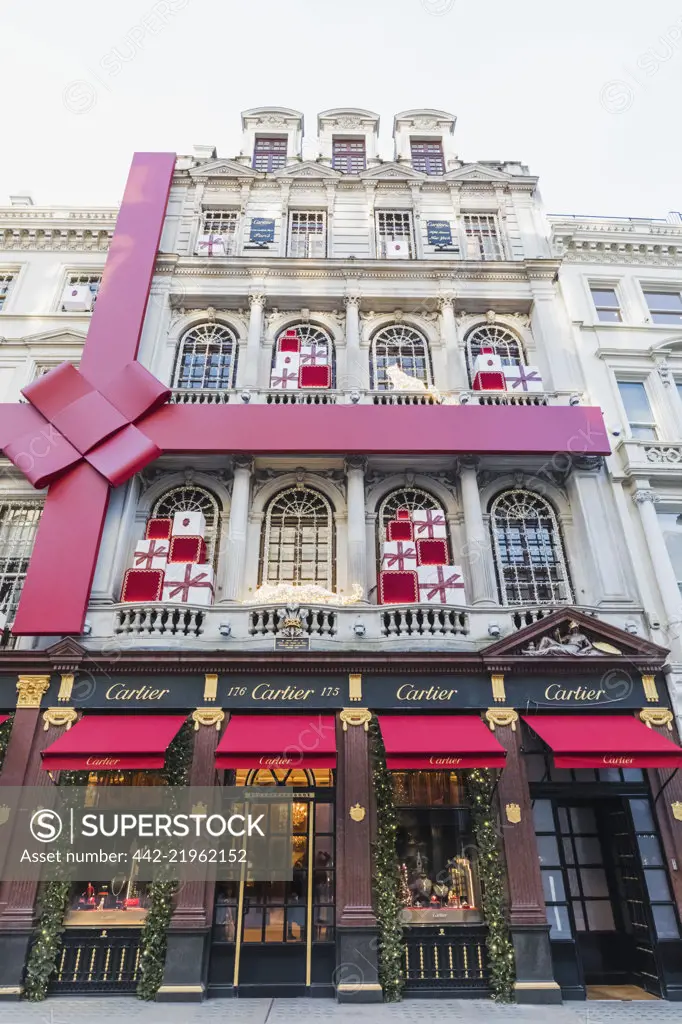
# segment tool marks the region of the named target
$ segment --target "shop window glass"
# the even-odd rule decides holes
[[[630,799],[630,805],[634,826],[637,831],[641,831],[650,832],[655,831],[655,827],[649,801],[646,799]]]
[[[525,762],[527,775],[529,782],[538,782],[542,781],[546,773],[546,763],[543,755],[535,754],[531,755],[526,755]]]
[[[590,807],[572,807],[570,810],[572,824],[574,832],[591,834],[597,832],[596,820],[594,810]]]
[[[581,871],[581,878],[584,896],[592,898],[608,898],[609,894],[605,871],[603,868],[583,868]]]
[[[637,837],[642,863],[644,867],[653,866],[660,866],[664,863],[661,852],[660,844],[656,835],[652,834],[642,834]]]
[[[550,939],[571,939],[572,935],[568,911],[566,906],[556,905],[547,907],[547,920],[550,925]]]
[[[598,837],[592,837],[576,836],[574,839],[577,859],[579,864],[584,865],[602,864],[602,855],[600,843]]]
[[[400,865],[400,888],[404,922],[435,924],[469,922],[480,922],[482,918],[477,863],[471,855],[475,847],[470,817],[461,780],[455,772],[395,772],[393,776],[394,793],[398,811],[397,851]]]
[[[573,843],[570,838],[564,838],[562,841],[564,857],[567,864],[575,864],[575,857]]]
[[[582,904],[578,901],[574,901],[572,904],[573,913],[575,925],[577,931],[585,931],[586,929],[585,921]]]
[[[553,836],[538,836],[537,841],[539,858],[541,865],[556,865],[560,863],[559,858],[559,853],[556,838]]]
[[[584,905],[587,917],[587,923],[590,931],[615,931],[615,924],[611,904],[608,900],[597,900],[591,901],[587,900]]]
[[[644,775],[642,769],[635,768],[633,769],[627,768],[622,770],[622,774],[624,782],[644,782]]]
[[[650,899],[657,902],[671,901],[671,895],[667,879],[664,871],[660,870],[644,870],[645,877]]]
[[[679,936],[679,930],[675,913],[673,907],[669,905],[659,905],[652,908],[654,923],[658,939],[677,939]]]
[[[562,902],[566,899],[562,872],[560,868],[549,870],[542,870],[541,874],[542,878],[544,895],[547,902]]]
[[[620,769],[616,768],[609,768],[607,769],[600,769],[598,772],[599,781],[604,782],[620,782],[621,778]]]
[[[573,868],[568,868],[567,872],[569,887],[571,896],[576,897],[580,897],[580,889],[578,879],[578,874],[577,870]]]
[[[536,832],[550,832],[554,831],[554,820],[552,810],[552,804],[550,800],[535,800],[533,807],[533,815]]]

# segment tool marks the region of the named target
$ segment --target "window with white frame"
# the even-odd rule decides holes
[[[619,299],[615,289],[596,285],[592,285],[590,289],[598,320],[604,322],[622,322],[622,317]]]
[[[42,504],[34,501],[10,501],[0,503],[0,623],[3,618],[8,625],[13,622],[27,570],[42,510]]]
[[[220,239],[222,243],[222,255],[233,255],[235,251],[235,243],[239,220],[239,213],[233,210],[205,209],[202,216],[202,228],[200,234],[209,238],[199,242],[199,252],[206,252],[211,244],[210,239]]]
[[[650,315],[653,323],[673,325],[682,325],[682,296],[679,291],[672,292],[664,291],[654,291],[645,289],[644,294],[649,310]]]
[[[663,513],[659,512],[658,516],[668,552],[681,595],[682,595],[682,515],[675,513]]]
[[[406,251],[409,258],[413,258],[414,252],[412,215],[411,211],[394,211],[382,210],[376,212],[376,222],[378,243],[377,248],[379,258],[400,256]]]
[[[335,566],[333,516],[331,505],[325,496],[309,487],[290,487],[275,496],[268,505],[264,521],[261,547],[260,584],[318,585],[332,591],[335,585],[334,570]]]
[[[0,311],[2,311],[5,305],[14,281],[16,277],[16,274],[7,272],[0,272]]]
[[[286,325],[278,332],[273,349],[271,369],[275,368],[279,347],[279,337],[287,331],[296,331],[300,344],[300,348],[306,350],[301,359],[302,365],[329,365],[331,369],[331,385],[333,389],[336,385],[335,349],[331,335],[321,327],[310,322],[304,321]]]
[[[658,436],[655,420],[653,415],[644,382],[639,381],[618,381],[618,388],[627,418],[631,436],[643,440],[656,440]]]
[[[387,372],[390,366],[396,366],[410,377],[415,378],[428,386],[432,384],[432,373],[428,343],[425,337],[417,329],[405,324],[392,324],[377,331],[372,339],[370,365],[370,385],[373,390],[392,390],[391,382]]]
[[[512,490],[500,494],[493,500],[490,510],[490,521],[500,595],[503,605],[563,604],[572,602],[572,594],[559,526],[554,510],[544,498],[524,490]]]
[[[505,258],[497,223],[497,219],[494,214],[478,213],[464,214],[464,226],[467,242],[467,258],[481,260],[492,260]]]
[[[198,511],[202,513],[206,524],[205,537],[207,552],[207,559],[216,569],[218,560],[222,519],[221,508],[216,496],[206,489],[195,485],[185,484],[171,489],[158,498],[153,507],[152,516],[156,518],[172,518],[176,512]]]
[[[287,137],[256,137],[254,147],[253,168],[260,171],[272,172],[282,168],[286,165],[287,153]]]
[[[440,141],[425,141],[411,140],[411,156],[413,169],[428,175],[441,175],[445,173],[445,168],[442,144]]]
[[[506,327],[492,323],[486,323],[473,327],[466,336],[466,349],[469,374],[472,383],[475,376],[475,361],[482,348],[491,347],[500,359],[503,366],[517,366],[526,362],[525,354],[522,343],[518,337]]]
[[[387,527],[389,522],[397,518],[397,510],[402,509],[407,509],[411,511],[432,510],[440,513],[445,517],[445,510],[441,503],[432,495],[426,491],[415,487],[406,487],[391,492],[383,498],[378,509],[376,537],[378,568],[381,568],[383,543],[387,538]],[[447,542],[449,550],[450,543],[448,538]],[[448,556],[451,560],[450,550]]]
[[[290,211],[289,216],[289,227],[288,256],[296,258],[322,258],[326,256],[326,214],[322,211]]]
[[[83,273],[81,274],[70,274],[67,279],[67,287],[72,287],[85,286],[91,291],[93,308],[101,285],[102,279],[102,273],[92,274]],[[60,306],[61,311],[65,311],[63,306]]]
[[[236,371],[238,348],[237,338],[234,332],[225,325],[213,322],[196,324],[185,333],[180,343],[176,367],[174,386],[179,389],[227,389],[234,386]]]
[[[357,174],[366,169],[366,148],[364,139],[352,139],[334,138],[332,144],[332,167],[342,173],[349,174]]]

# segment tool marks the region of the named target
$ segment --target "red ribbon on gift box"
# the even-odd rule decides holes
[[[224,240],[222,236],[210,234],[207,241],[201,242],[199,244],[199,248],[208,248],[208,255],[211,256],[213,255],[213,246],[218,243],[224,244]]]
[[[148,552],[135,552],[134,559],[134,566],[136,567],[149,569],[154,568],[151,561],[156,557],[166,557],[169,553],[167,544],[151,540],[150,546]]]
[[[294,380],[298,383],[298,373],[284,368],[281,372],[281,376],[273,376],[271,380],[271,387],[279,387],[286,388],[287,382]]]
[[[436,582],[423,583],[419,583],[419,591],[426,590],[426,600],[430,601],[437,595],[440,603],[447,604],[447,589],[464,589],[464,584],[460,575],[456,573],[446,578],[444,573],[443,566],[433,567],[438,577]]]
[[[181,602],[189,602],[189,592],[191,588],[210,588],[213,593],[213,584],[206,577],[206,573],[200,573],[192,579],[192,570],[197,567],[192,564],[188,564],[185,569],[185,577],[183,581],[166,581],[165,585],[169,592],[167,596],[169,600],[181,593]]]
[[[391,569],[396,568],[400,570],[405,570],[414,568],[416,557],[416,551],[414,547],[410,547],[404,548],[401,542],[397,542],[399,545],[399,551],[395,553],[384,552],[384,558],[387,564],[382,568]],[[404,564],[407,560],[411,561],[409,565]]]
[[[542,383],[541,379],[537,372],[533,370],[528,374],[522,364],[515,367],[515,369],[518,373],[518,377],[506,377],[507,384],[511,384],[511,388],[514,389],[520,386],[524,391],[528,391],[527,382],[538,383]]]
[[[305,354],[302,348],[301,353],[301,365],[325,365],[316,363],[317,357],[323,357],[326,364],[327,358],[327,349],[326,345],[322,345],[315,342],[311,342],[305,346],[306,350]]]
[[[429,510],[419,510],[419,516],[426,516],[426,520],[414,520],[414,526],[417,534],[423,534],[427,530],[426,537],[431,539],[436,536],[434,529],[437,526],[445,526],[445,518],[441,513]]]

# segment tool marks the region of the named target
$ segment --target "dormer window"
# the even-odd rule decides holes
[[[411,140],[411,156],[413,169],[429,175],[442,175],[445,171],[443,149],[441,141],[419,141]]]
[[[333,138],[333,145],[332,164],[333,168],[345,174],[357,174],[366,169],[366,148],[364,139],[343,139]]]
[[[287,138],[265,137],[258,136],[255,140],[253,163],[253,168],[260,171],[273,172],[285,167],[287,156]]]

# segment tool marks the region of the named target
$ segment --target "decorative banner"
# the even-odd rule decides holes
[[[251,222],[250,231],[250,241],[259,244],[273,242],[275,238],[275,219],[253,218]]]
[[[442,220],[429,220],[427,223],[427,239],[429,245],[442,246],[452,246],[452,231],[450,222]]]

